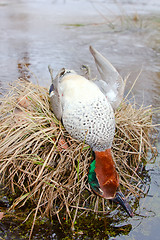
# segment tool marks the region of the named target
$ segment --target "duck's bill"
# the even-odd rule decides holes
[[[133,217],[133,212],[129,204],[122,193],[121,192],[117,192],[114,199],[113,200],[114,202],[122,206],[125,211],[127,212],[130,217]]]

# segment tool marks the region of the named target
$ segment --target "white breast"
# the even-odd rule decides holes
[[[60,84],[60,89],[62,108],[63,113],[62,118],[64,126],[69,133],[72,137],[77,139],[80,141],[84,141],[91,146],[93,150],[102,151],[111,147],[114,135],[115,129],[115,122],[113,109],[105,96],[96,85],[92,82],[78,75],[74,75],[70,76],[68,75],[63,78]]]

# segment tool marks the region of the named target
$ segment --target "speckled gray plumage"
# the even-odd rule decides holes
[[[106,149],[111,148],[115,130],[115,123],[113,111],[109,104],[105,104],[106,100],[107,99],[99,99],[98,104],[95,102],[89,103],[89,101],[86,105],[79,103],[81,104],[79,108],[77,109],[75,104],[71,103],[70,107],[73,108],[71,112],[66,114],[64,110],[63,117],[63,123],[65,128],[69,133],[72,137],[80,141],[84,141],[91,146],[94,151],[103,151]],[[88,107],[88,105],[90,106],[90,110],[89,112],[87,111]]]
[[[113,109],[105,96],[99,89],[95,84],[87,80],[82,79],[86,85],[86,93],[82,88],[83,94],[82,98],[81,95],[76,98],[73,94],[73,98],[66,99],[64,95],[65,101],[63,101],[63,113],[62,118],[65,129],[67,130],[72,137],[80,141],[84,141],[91,146],[94,151],[103,151],[111,147],[114,135],[115,129],[115,121]],[[78,80],[77,82],[77,86],[80,92],[81,90]],[[74,80],[76,85],[76,75]],[[70,86],[72,85],[70,81]]]
[[[110,63],[107,59],[106,59],[97,51],[94,48],[90,47],[90,50],[95,60],[96,65],[101,76],[102,80],[91,81],[77,74],[73,70],[61,69],[61,70],[56,77],[50,90],[51,107],[54,113],[58,119],[63,121],[64,126],[71,136],[76,139],[80,141],[84,141],[90,145],[94,151],[103,151],[107,149],[111,148],[112,143],[115,131],[115,122],[114,111],[120,103],[123,95],[124,89],[124,85],[123,80],[119,74],[116,70]]]

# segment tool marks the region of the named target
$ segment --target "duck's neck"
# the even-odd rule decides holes
[[[101,196],[107,199],[113,199],[115,195],[117,189],[119,185],[119,179],[115,166],[115,164],[112,158],[111,149],[108,149],[102,152],[95,151],[95,159],[92,163],[90,167],[89,174],[89,182],[94,191]]]

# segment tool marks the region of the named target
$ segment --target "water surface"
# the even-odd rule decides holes
[[[88,49],[90,44],[99,50],[116,67],[123,77],[130,75],[126,88],[126,93],[133,83],[139,73],[141,72],[140,76],[133,90],[137,102],[146,106],[151,104],[154,107],[160,107],[160,17],[160,3],[158,0],[150,1],[139,0],[138,2],[134,0],[112,1],[94,0],[96,1],[50,0],[46,1],[42,0],[28,1],[20,0],[0,1],[0,86],[4,89],[8,83],[22,77],[30,80],[35,83],[38,81],[40,85],[47,87],[50,85],[50,77],[48,71],[49,64],[53,67],[55,75],[62,67],[73,69],[79,73],[82,64],[86,64],[91,67],[93,78],[97,73],[93,60]],[[147,197],[141,199],[137,214],[142,216],[140,216],[117,223],[117,228],[122,228],[126,225],[132,226],[127,236],[123,236],[123,230],[120,231],[119,236],[115,239],[152,239],[159,240],[160,208],[160,198],[159,194],[160,190],[160,160],[158,156],[155,162],[148,163],[146,168],[151,179],[150,190]],[[50,233],[45,239],[60,239],[63,237],[58,235],[59,230],[56,226],[52,227],[48,225],[50,229]],[[7,223],[6,225],[0,225],[0,235],[8,231]],[[159,123],[159,114],[157,113],[154,118],[154,123]],[[40,239],[39,235],[35,235],[33,239]],[[12,232],[6,239],[12,239]],[[160,152],[160,147],[157,140],[157,146]],[[114,239],[110,234],[108,238]],[[16,238],[19,234],[15,232]]]

